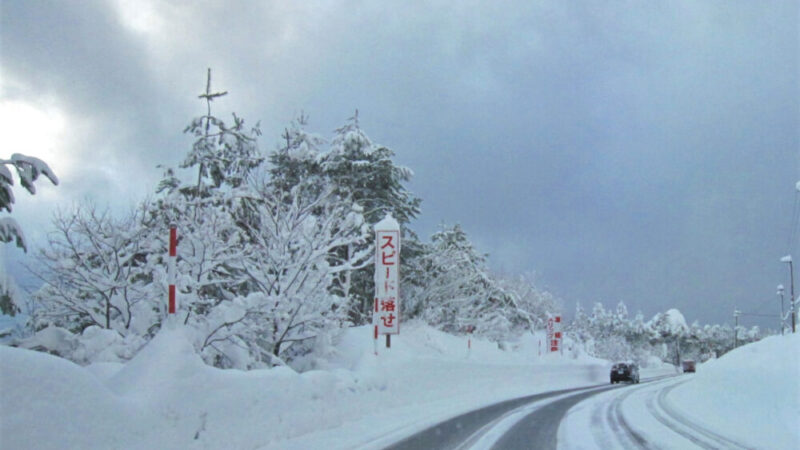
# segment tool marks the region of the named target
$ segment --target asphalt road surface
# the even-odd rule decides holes
[[[398,450],[445,449],[556,449],[558,445],[558,430],[569,410],[582,402],[591,400],[582,407],[593,409],[593,417],[601,426],[587,425],[587,436],[594,441],[586,443],[589,448],[632,448],[653,450],[666,448],[747,449],[744,445],[693,423],[674,409],[666,399],[669,392],[684,381],[670,376],[644,380],[638,385],[599,385],[547,392],[505,401],[475,410],[452,418],[407,437],[386,448]],[[628,422],[620,406],[627,401],[646,403],[647,414],[658,429],[656,435],[650,430],[637,429]],[[670,436],[669,442],[653,442],[653,436]],[[604,393],[609,394],[595,399],[591,398]]]
[[[388,447],[393,450],[448,449],[470,448],[477,443],[481,436],[505,417],[522,407],[559,396],[568,395],[567,397],[550,404],[556,409],[548,409],[549,413],[556,416],[546,418],[545,423],[537,423],[535,428],[536,440],[526,440],[530,432],[515,426],[513,432],[504,434],[501,440],[506,446],[500,445],[496,448],[547,449],[555,449],[557,428],[561,418],[573,405],[587,397],[619,386],[600,385],[553,391],[509,400],[478,409],[447,420],[406,438]],[[536,410],[523,418],[523,422],[528,423],[528,418],[532,416],[534,421],[539,415]],[[537,446],[532,446],[531,442],[536,442]]]

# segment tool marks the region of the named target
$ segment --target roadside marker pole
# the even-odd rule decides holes
[[[176,275],[177,238],[177,229],[175,225],[170,225],[170,238],[169,247],[168,270],[168,278],[169,282],[168,293],[168,314],[172,315],[176,313],[176,289],[175,285]]]
[[[374,345],[374,353],[377,357],[378,353],[378,342],[379,332],[377,323],[378,303],[378,299],[376,296],[374,303],[374,310],[375,314],[373,315],[374,333],[374,337],[373,341]]]

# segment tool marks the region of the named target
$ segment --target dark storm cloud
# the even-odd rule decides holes
[[[327,135],[358,107],[363,128],[377,141],[396,150],[398,160],[416,172],[412,188],[423,200],[423,214],[414,226],[426,237],[442,222],[460,222],[498,269],[538,272],[543,283],[568,300],[565,304],[622,301],[648,315],[677,305],[691,321],[724,322],[734,307],[760,306],[786,274],[776,259],[793,249],[787,246],[794,183],[800,178],[798,146],[798,14],[796,2],[653,2],[637,7],[605,2],[527,2],[405,3],[391,8],[376,2],[231,4],[227,2],[158,4],[153,8],[162,26],[152,33],[126,29],[111,3],[56,5],[4,1],[2,11],[3,73],[26,82],[24,95],[54,95],[69,113],[90,116],[94,130],[83,148],[71,148],[101,171],[105,158],[135,167],[149,181],[128,186],[135,193],[151,192],[155,163],[176,164],[189,147],[180,131],[188,119],[199,112],[196,96],[203,86],[205,67],[214,67],[214,86],[232,92],[217,106],[221,112],[236,110],[252,121],[263,121],[262,149],[270,150],[284,125],[301,110],[311,115],[311,129]],[[90,192],[101,174],[86,176],[81,191]]]

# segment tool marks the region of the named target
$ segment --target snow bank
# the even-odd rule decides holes
[[[800,448],[800,334],[790,334],[783,336],[773,336],[739,348],[721,357],[698,366],[690,381],[672,391],[668,399],[686,415],[711,429],[724,430],[733,437],[756,448]]]
[[[537,347],[544,336],[529,334],[513,345],[514,351],[501,351],[495,343],[473,339],[468,350],[467,337],[447,335],[419,323],[407,323],[401,335],[393,337],[391,351],[381,346],[375,356],[370,326],[351,329],[334,339],[323,360],[318,356],[308,363],[326,369],[298,373],[287,367],[255,371],[220,370],[204,365],[182,329],[164,329],[127,364],[97,364],[84,368],[54,356],[21,349],[0,347],[1,381],[0,388],[0,447],[11,448],[348,448],[411,432],[470,409],[507,398],[569,386],[605,383],[608,363],[584,357],[576,360],[555,355],[539,356]]]
[[[146,416],[115,395],[97,378],[83,368],[63,359],[46,354],[22,349],[0,346],[0,447],[10,449],[34,448],[41,449],[85,448],[121,448],[148,431]]]
[[[539,344],[546,341],[543,334],[526,334],[504,352],[494,343],[473,338],[468,350],[468,337],[447,335],[417,322],[405,323],[402,335],[392,337],[392,349],[383,349],[383,339],[375,356],[370,326],[350,329],[333,339],[321,354],[311,356],[304,364],[322,369],[299,373],[287,367],[248,371],[214,369],[202,363],[182,329],[164,329],[127,364],[103,363],[84,368],[54,356],[23,349],[0,347],[0,448],[162,448],[166,449],[219,448],[380,448],[401,437],[471,409],[513,397],[562,388],[606,383],[610,363],[580,355],[575,359],[566,355],[539,355]],[[792,448],[800,439],[796,426],[799,420],[800,335],[769,338],[733,351],[718,360],[702,364],[688,382],[674,390],[668,398],[694,420],[713,429],[730,430],[740,440],[761,448]],[[661,373],[674,373],[672,366],[662,366]],[[642,377],[660,374],[649,369]]]

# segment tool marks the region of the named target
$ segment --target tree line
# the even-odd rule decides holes
[[[194,347],[207,363],[222,368],[252,369],[287,364],[325,348],[345,328],[370,323],[374,288],[374,238],[372,226],[389,213],[402,225],[401,316],[404,320],[417,319],[448,333],[471,333],[502,344],[517,339],[522,333],[543,329],[549,316],[561,313],[561,302],[525,276],[499,276],[488,269],[487,256],[476,250],[461,225],[444,225],[425,242],[408,227],[420,212],[421,200],[406,188],[414,172],[395,163],[393,150],[373,142],[360,125],[357,112],[327,139],[308,131],[309,121],[303,114],[286,127],[277,146],[265,155],[259,149],[260,126],[246,127],[245,120],[234,113],[227,121],[211,113],[213,101],[228,92],[211,92],[210,73],[203,99],[206,113],[191,120],[184,131],[194,140],[178,168],[162,167],[162,176],[153,193],[125,214],[114,214],[87,201],[55,214],[47,241],[36,253],[32,270],[42,287],[25,299],[9,280],[0,280],[0,312],[12,315],[24,310],[27,320],[13,335],[12,344],[51,352],[80,363],[128,360],[156,334],[166,321],[169,230],[174,224],[180,232],[176,268],[180,305],[176,320],[192,331]],[[574,354],[582,350],[599,358],[647,360],[652,355],[669,362],[685,357],[704,359],[732,349],[734,330],[726,326],[676,325],[669,311],[645,322],[640,313],[631,318],[622,302],[611,312],[598,303],[589,315],[579,306],[567,332]],[[24,187],[34,194],[33,183],[41,173],[55,183],[59,181],[43,161],[15,154],[10,161],[0,159],[0,209],[11,211],[13,178],[5,165],[16,167]],[[8,217],[0,221],[0,240],[26,246],[20,227]],[[759,339],[759,331],[737,330],[741,342]]]
[[[758,326],[747,329],[741,326],[734,328],[727,325],[701,325],[696,321],[688,325],[680,311],[674,309],[659,313],[646,321],[641,312],[630,317],[626,305],[620,301],[614,309],[608,310],[600,303],[595,303],[589,314],[578,303],[574,319],[567,328],[567,333],[575,343],[574,352],[585,351],[592,356],[615,361],[631,360],[646,365],[653,356],[662,361],[677,364],[686,359],[704,361],[721,356],[734,348],[736,335],[739,346],[759,339],[763,336]]]
[[[211,92],[210,79],[202,98],[207,113],[191,120],[184,132],[194,137],[191,147],[178,168],[161,167],[163,174],[152,195],[124,214],[114,214],[87,201],[55,214],[47,241],[36,253],[32,270],[43,286],[31,296],[27,328],[16,344],[48,351],[84,364],[99,361],[125,361],[151,339],[166,322],[165,300],[168,283],[168,235],[172,224],[179,230],[176,283],[180,305],[177,320],[192,331],[194,347],[207,363],[218,367],[247,369],[287,364],[314,351],[345,328],[370,323],[373,293],[373,225],[389,213],[398,220],[402,231],[401,314],[405,320],[418,319],[447,332],[462,332],[469,327],[478,335],[500,342],[524,331],[542,327],[548,315],[560,307],[556,299],[524,277],[502,278],[489,273],[485,256],[476,250],[460,225],[444,226],[425,243],[408,226],[420,212],[421,200],[406,188],[413,171],[394,162],[394,151],[373,142],[360,126],[357,112],[327,140],[308,131],[308,117],[300,116],[285,128],[278,146],[264,156],[259,149],[260,126],[246,127],[244,119],[234,114],[227,120],[212,114],[212,102],[228,92]],[[13,301],[3,308],[5,313],[21,308]]]

